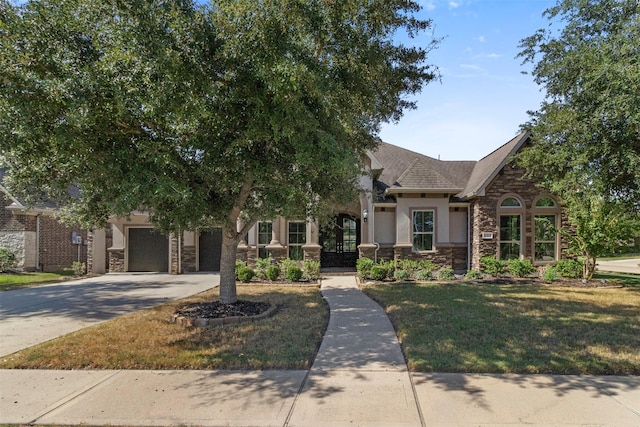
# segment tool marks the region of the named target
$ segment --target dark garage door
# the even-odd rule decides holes
[[[220,228],[215,230],[201,233],[199,239],[199,271],[220,271],[220,265],[222,241],[222,233]]]
[[[164,235],[151,228],[129,228],[128,233],[128,271],[133,272],[168,272],[168,238]]]

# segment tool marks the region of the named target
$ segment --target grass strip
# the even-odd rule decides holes
[[[308,369],[321,342],[328,319],[328,308],[317,287],[248,285],[239,287],[239,298],[245,300],[264,301],[277,305],[277,312],[271,317],[245,323],[199,328],[187,328],[167,321],[177,309],[189,303],[214,300],[217,290],[210,291],[182,300],[161,305],[151,309],[130,314],[3,357],[0,361],[0,368],[41,369]]]
[[[640,375],[640,287],[582,289],[578,288],[528,285],[504,285],[457,283],[447,284],[427,283],[423,284],[387,284],[365,287],[364,292],[384,306],[395,327],[410,370],[427,372],[584,374]]]

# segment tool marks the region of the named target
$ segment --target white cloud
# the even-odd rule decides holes
[[[479,65],[475,64],[460,64],[460,67],[464,69],[470,70],[474,70],[479,71],[484,70]]]
[[[421,3],[425,10],[430,11],[434,10],[436,8],[435,1],[433,0],[422,0]]]
[[[479,36],[476,38],[480,43],[484,43],[486,41],[485,36]]]
[[[460,5],[460,3],[456,1],[450,1],[449,3],[449,7],[453,9],[458,8]]]

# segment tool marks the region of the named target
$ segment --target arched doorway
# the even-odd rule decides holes
[[[322,228],[320,233],[321,257],[321,265],[323,268],[332,267],[355,267],[358,257],[358,247],[360,244],[360,220],[349,214],[340,214],[334,218],[334,223]]]

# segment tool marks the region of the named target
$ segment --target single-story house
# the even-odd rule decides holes
[[[566,226],[566,218],[557,199],[523,177],[523,172],[512,160],[513,156],[530,141],[530,133],[524,131],[479,161],[443,161],[383,142],[375,151],[368,154],[367,165],[371,173],[361,178],[362,191],[359,199],[344,207],[336,217],[333,226],[321,228],[314,222],[303,219],[274,218],[259,222],[249,230],[246,240],[239,247],[238,258],[252,262],[257,258],[265,257],[320,260],[322,267],[353,267],[360,256],[375,259],[430,259],[438,265],[460,271],[480,268],[480,257],[494,256],[500,259],[530,259],[536,266],[551,263],[560,258],[568,243],[550,227]],[[184,232],[179,235],[166,236],[155,231],[143,212],[126,218],[114,218],[111,222],[113,240],[107,254],[109,271],[156,271],[176,273],[195,271],[218,271],[220,265],[221,231]],[[98,249],[104,246],[104,232],[100,231],[90,237],[90,246]],[[107,266],[93,267],[94,272],[102,272]]]
[[[62,224],[55,217],[57,209],[56,205],[50,201],[29,209],[19,200],[11,194],[3,184],[6,169],[0,169],[0,247],[10,249],[16,256],[15,269],[25,271],[58,271],[71,266],[76,261],[87,263],[87,232],[77,227],[69,227]]]

